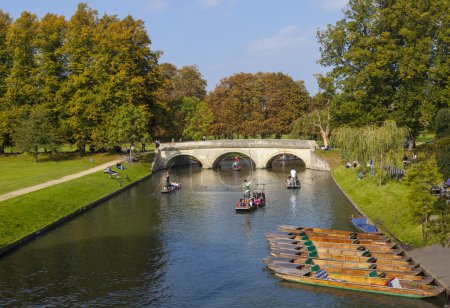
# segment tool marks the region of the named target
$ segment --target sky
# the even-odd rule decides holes
[[[326,25],[335,23],[343,17],[342,9],[346,6],[347,0],[91,0],[86,2],[90,8],[97,10],[100,16],[104,14],[117,15],[122,18],[130,14],[133,18],[143,20],[152,43],[151,49],[163,51],[159,63],[168,62],[180,67],[187,65],[197,65],[208,84],[207,88],[210,92],[224,78],[240,72],[254,73],[259,72],[280,72],[290,75],[296,80],[304,80],[309,93],[313,96],[318,90],[314,74],[327,72],[327,68],[322,67],[317,62],[320,58],[319,45],[316,38],[317,29],[325,29]],[[64,0],[0,0],[0,9],[8,13],[16,20],[24,10],[34,13],[41,19],[47,12],[63,15],[68,19],[73,15],[80,1]]]

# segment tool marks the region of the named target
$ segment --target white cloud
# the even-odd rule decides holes
[[[331,11],[336,10],[340,10],[344,8],[348,3],[348,0],[313,0],[313,3],[319,7],[324,10]]]
[[[146,2],[144,8],[149,11],[161,11],[166,9],[169,5],[168,0],[150,0]]]
[[[303,31],[297,26],[292,25],[282,29],[276,34],[272,36],[266,37],[250,43],[247,48],[250,53],[273,52],[297,52],[302,50],[306,48],[311,48],[315,46],[315,42],[311,39],[315,36],[311,33],[307,33]]]

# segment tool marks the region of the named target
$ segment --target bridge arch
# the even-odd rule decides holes
[[[246,154],[241,151],[231,150],[224,150],[226,151],[222,151],[219,155],[217,155],[211,160],[212,162],[211,166],[213,167],[211,168],[216,168],[218,167],[220,163],[226,155],[234,153],[239,154],[240,154],[240,158],[244,157],[249,159],[253,167],[257,166],[256,165],[256,163],[254,159],[252,159],[252,157]]]
[[[200,166],[204,166],[204,162],[198,157],[194,155],[190,154],[177,153],[173,155],[172,155],[166,159],[166,162],[164,166],[164,169],[167,169],[171,167],[175,162],[181,158],[186,158],[192,160],[194,160],[198,162]]]
[[[271,154],[265,164],[265,168],[271,168],[274,160],[281,155],[287,155],[294,156],[300,159],[301,162],[306,166],[305,158],[301,155],[292,151],[288,151],[280,150],[282,151],[278,151],[275,153]]]

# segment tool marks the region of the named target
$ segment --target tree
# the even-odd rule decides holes
[[[6,13],[0,10],[0,154],[4,153],[4,147],[10,143],[12,132],[12,118],[9,106],[11,103],[4,99],[7,88],[7,77],[9,76],[12,64],[11,55],[8,48],[7,35],[13,19]]]
[[[46,110],[39,106],[34,108],[33,108],[29,114],[24,116],[22,120],[18,124],[14,131],[13,138],[15,145],[19,150],[27,152],[34,152],[35,162],[37,162],[38,158],[39,148],[53,148],[58,142],[54,129],[49,120]]]
[[[382,176],[385,165],[391,165],[400,166],[403,153],[403,149],[404,139],[408,132],[407,129],[399,127],[393,121],[385,121],[382,126],[375,126],[375,125],[357,128],[345,126],[335,129],[332,134],[332,141],[334,146],[341,148],[341,154],[344,161],[351,161],[356,160],[363,163],[372,159],[374,162],[379,159],[378,167],[378,171],[380,176],[380,187],[382,183]]]
[[[422,224],[423,238],[425,241],[427,236],[426,227],[429,223],[429,217],[434,211],[434,206],[436,202],[436,198],[430,194],[430,189],[432,185],[440,183],[442,180],[442,175],[439,174],[435,158],[431,157],[425,160],[421,158],[412,163],[407,172],[404,179],[404,183],[409,187],[408,201],[411,207],[411,213],[416,220]]]
[[[213,120],[212,113],[209,108],[205,101],[200,101],[196,106],[195,110],[186,118],[186,124],[182,134],[184,139],[189,140],[200,140],[204,136],[208,136],[210,133],[210,124]]]
[[[444,109],[440,109],[437,114],[435,118],[435,128],[436,138],[450,137],[450,108],[446,108]]]
[[[306,112],[309,96],[302,82],[294,81],[291,77],[281,73],[258,73],[254,74],[244,73],[239,73],[221,80],[220,84],[208,95],[206,101],[213,115],[213,121],[211,125],[212,131],[216,136],[224,135],[229,136],[234,134],[246,137],[259,135],[263,138],[274,134],[278,139],[282,134],[290,133],[292,128],[292,122]]]
[[[109,134],[112,145],[127,143],[129,142],[130,148],[143,139],[148,130],[148,112],[145,106],[135,106],[130,103],[119,106],[111,120]]]
[[[158,135],[170,138],[178,138],[182,136],[188,122],[190,116],[200,102],[205,98],[206,92],[206,80],[204,79],[196,66],[185,66],[179,69],[175,65],[168,63],[159,64],[159,72],[161,80],[161,85],[157,95],[159,100],[163,106],[168,106],[165,110],[161,112],[159,117],[164,120],[165,125],[160,125]]]
[[[330,25],[324,30],[318,32],[318,38],[321,45],[321,65],[333,67],[327,75],[334,81],[338,93],[333,102],[333,115],[338,124],[345,124],[359,126],[391,119],[400,125],[408,127],[413,140],[420,130],[430,126],[430,110],[448,103],[443,94],[448,92],[448,75],[449,71],[448,58],[443,55],[448,51],[449,32],[445,30],[449,28],[448,19],[449,1],[423,1],[401,0],[394,1],[376,0],[368,1],[350,0],[343,19],[337,22],[334,26]]]

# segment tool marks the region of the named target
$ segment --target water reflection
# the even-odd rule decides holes
[[[282,282],[265,269],[261,260],[269,254],[265,234],[281,224],[307,225],[328,228],[351,229],[348,220],[352,210],[347,201],[333,184],[328,173],[302,169],[297,161],[284,162],[274,161],[272,169],[256,170],[241,158],[241,172],[232,171],[230,161],[224,161],[220,169],[202,170],[195,164],[170,170],[171,178],[183,184],[183,188],[175,193],[162,195],[158,188],[164,181],[164,172],[154,174],[150,179],[38,239],[0,260],[0,306],[76,306],[98,305],[111,306],[139,306],[146,305],[169,307],[255,307],[318,306],[346,307],[351,306],[421,306],[442,304],[441,300],[422,301],[300,285]],[[234,206],[243,193],[241,185],[245,178],[265,185],[267,203],[265,207],[251,213],[235,214]],[[287,190],[284,186],[285,178],[294,164],[303,187],[299,190]]]

